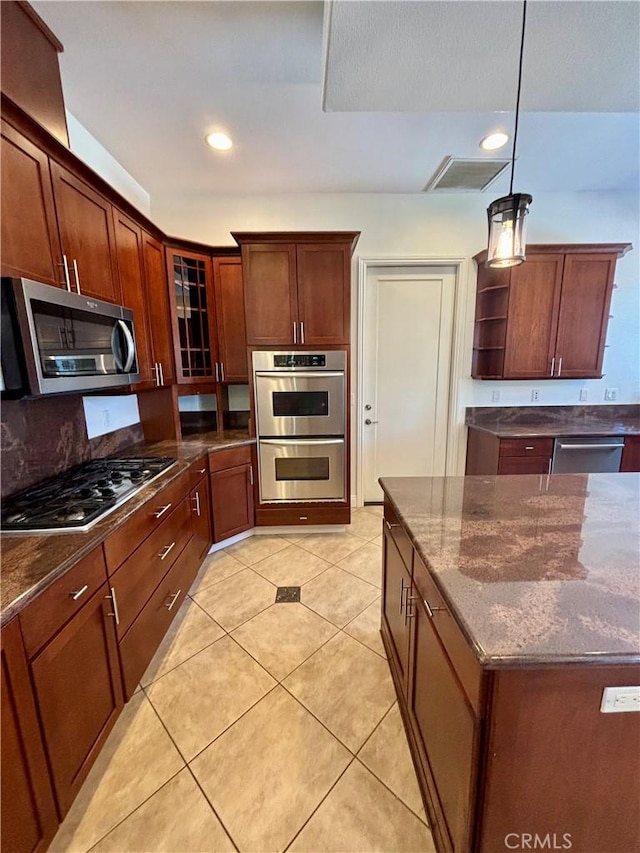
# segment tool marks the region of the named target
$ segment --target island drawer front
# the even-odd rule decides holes
[[[197,486],[202,478],[208,475],[209,471],[207,456],[204,456],[192,464],[189,469],[190,488],[193,488]]]
[[[150,596],[176,560],[192,534],[192,522],[188,499],[183,499],[174,512],[165,519],[162,524],[130,557],[110,579],[111,586],[115,591],[119,616],[117,628],[118,640],[122,639]]]
[[[385,499],[384,508],[384,524],[391,535],[398,549],[408,571],[411,576],[412,572],[413,552],[413,546],[406,532],[397,515],[389,503]]]
[[[453,668],[476,715],[483,716],[483,672],[473,649],[459,627],[443,597],[436,586],[420,556],[416,553],[414,557],[414,586],[421,599],[427,602],[433,614],[432,622]]]
[[[20,624],[27,656],[30,660],[41,649],[92,596],[107,579],[105,562],[102,549],[100,545],[91,552],[45,590],[19,614]]]
[[[209,467],[210,473],[224,470],[241,465],[247,464],[251,464],[251,445],[244,445],[240,447],[209,452]]]
[[[546,474],[550,473],[551,457],[545,456],[516,456],[512,457],[501,457],[499,461],[498,470],[498,475],[521,474]]]
[[[500,457],[525,456],[544,456],[551,457],[553,450],[553,439],[549,438],[518,438],[516,439],[501,439],[500,444],[499,453]]]
[[[109,574],[113,573],[149,535],[158,528],[189,491],[189,479],[186,472],[156,494],[154,498],[148,501],[116,531],[105,541],[104,546],[107,567]]]

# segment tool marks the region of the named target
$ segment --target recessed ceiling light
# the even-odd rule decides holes
[[[481,140],[480,147],[484,150],[491,151],[496,150],[504,146],[509,139],[508,134],[501,132],[497,132],[488,135]]]
[[[220,132],[209,133],[205,138],[206,142],[214,149],[223,151],[231,148],[233,144],[229,136]]]

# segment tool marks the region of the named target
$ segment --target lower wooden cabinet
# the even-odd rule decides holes
[[[217,543],[252,528],[254,524],[254,481],[251,445],[246,445],[237,448],[214,451],[209,454],[209,460],[213,533],[213,542]]]
[[[382,589],[382,599],[383,617],[391,641],[393,662],[397,669],[399,680],[406,692],[408,686],[409,666],[409,651],[411,627],[409,618],[410,606],[407,600],[411,591],[411,573],[405,565],[389,531],[385,526],[384,537],[384,551]]]
[[[550,473],[554,442],[553,438],[522,438],[504,439],[483,430],[470,427],[468,433],[466,475],[518,474],[546,474]]]
[[[30,663],[30,670],[57,801],[61,818],[65,815],[116,720],[123,705],[113,606],[106,582],[82,608]]]
[[[38,721],[18,619],[15,619],[1,630],[1,683],[0,687],[2,760],[0,764],[0,793],[1,803],[0,846],[2,850],[14,853],[44,853],[54,835],[58,825],[58,819]]]
[[[192,517],[193,533],[200,562],[204,559],[212,544],[210,487],[207,476],[203,476],[196,486],[190,491],[190,505]]]
[[[625,439],[620,469],[621,472],[640,472],[640,435],[627,435]]]

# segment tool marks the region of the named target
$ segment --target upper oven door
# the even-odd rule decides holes
[[[345,373],[340,371],[298,372],[255,372],[255,384],[257,429],[259,437],[278,436],[343,436],[345,428]]]

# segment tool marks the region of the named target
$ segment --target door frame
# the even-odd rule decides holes
[[[364,380],[364,311],[367,278],[371,269],[377,267],[444,266],[452,268],[455,273],[455,284],[451,354],[445,470],[447,476],[463,475],[465,466],[466,434],[464,411],[464,403],[461,399],[461,385],[466,373],[470,376],[472,348],[472,328],[467,329],[470,320],[474,315],[475,290],[473,265],[469,257],[451,256],[422,255],[395,257],[358,257],[357,292],[357,390],[355,403],[356,449],[355,493],[352,497],[352,505],[363,506],[364,484],[363,468],[364,418],[360,406],[363,398]]]

